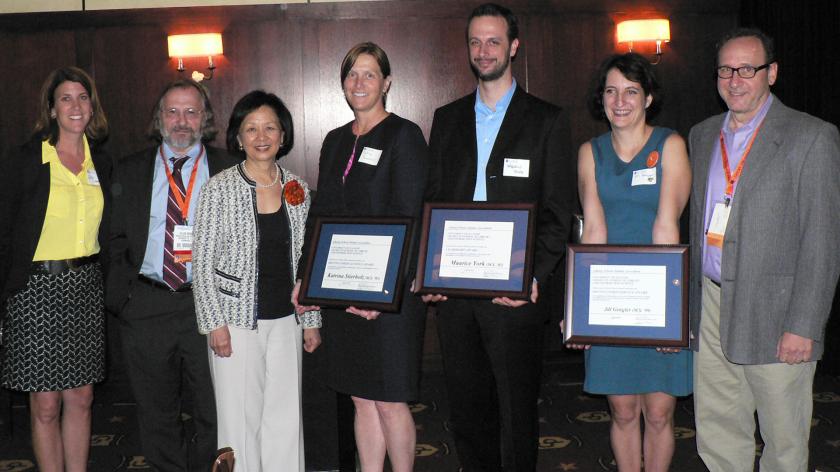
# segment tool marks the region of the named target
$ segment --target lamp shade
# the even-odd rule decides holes
[[[169,57],[180,57],[212,56],[223,54],[222,34],[218,33],[207,33],[205,34],[195,34],[173,35],[168,36],[168,51]]]
[[[617,27],[617,38],[619,43],[642,41],[655,41],[670,42],[670,29],[669,20],[665,19],[645,19],[643,20],[631,20],[620,22]]]

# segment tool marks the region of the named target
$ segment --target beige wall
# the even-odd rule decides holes
[[[82,9],[83,0],[4,0],[0,2],[0,13],[22,13],[41,12],[54,11],[58,12],[63,11],[78,11]]]
[[[306,3],[308,0],[285,0],[281,2],[266,0],[133,0],[129,1],[125,0],[86,0],[85,5],[86,10],[134,9],[139,8],[191,7],[204,6],[256,5],[282,3]]]
[[[285,0],[281,2],[269,0],[85,0],[83,6],[83,0],[1,0],[0,5],[0,14],[9,13],[55,12],[68,11],[129,9],[175,7],[218,6],[248,5],[308,3],[313,3],[343,1],[352,1],[350,0]]]

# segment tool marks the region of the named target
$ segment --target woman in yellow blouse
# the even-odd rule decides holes
[[[101,108],[93,81],[84,71],[72,66],[52,71],[42,87],[38,115],[32,139],[22,147],[6,156],[0,164],[0,311],[6,311],[2,385],[8,389],[29,392],[33,446],[40,471],[83,471],[87,469],[93,384],[104,379],[104,319],[102,289],[102,267],[107,266],[99,256],[107,233],[103,215],[107,215],[110,161],[92,146],[107,136],[107,120]]]

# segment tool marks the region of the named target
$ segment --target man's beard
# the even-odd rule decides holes
[[[172,148],[181,149],[186,149],[191,147],[199,141],[201,137],[201,133],[196,131],[190,127],[174,127],[171,133],[165,129],[161,129],[161,133],[163,141]],[[173,134],[181,131],[187,131],[190,133],[188,137],[173,136]]]
[[[470,64],[476,76],[481,80],[487,82],[499,79],[505,72],[510,65],[510,49],[504,54],[504,62],[498,63],[497,67],[487,72],[482,74],[478,69],[474,62],[470,60]]]

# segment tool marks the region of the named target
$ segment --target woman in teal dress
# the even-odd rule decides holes
[[[590,100],[591,108],[596,117],[609,123],[610,131],[582,145],[579,151],[579,190],[585,221],[582,242],[592,244],[679,244],[679,219],[689,197],[691,174],[684,140],[673,130],[651,126],[647,122],[660,107],[658,86],[649,62],[637,53],[610,56],[602,65]],[[646,472],[668,471],[674,448],[673,415],[677,397],[692,394],[692,358],[690,350],[574,345],[569,347],[587,348],[585,356],[586,376],[584,390],[590,393],[606,394],[611,412],[611,444],[619,471],[640,471],[643,453]],[[641,433],[641,419],[644,418],[644,439]]]

